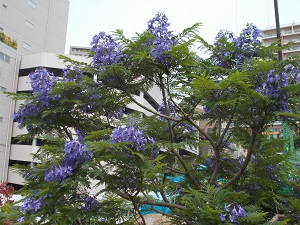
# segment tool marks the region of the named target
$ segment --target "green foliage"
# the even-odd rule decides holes
[[[17,49],[18,45],[17,40],[12,40],[11,37],[7,36],[4,32],[0,32],[0,41],[15,49]]]
[[[269,135],[268,128],[283,117],[296,126],[299,118],[299,86],[296,82],[297,75],[293,74],[290,83],[282,87],[269,85],[269,71],[274,70],[279,78],[288,72],[284,70],[290,65],[299,70],[299,59],[295,57],[279,63],[273,55],[279,48],[276,44],[266,47],[250,42],[249,50],[258,50],[250,58],[247,51],[240,57],[246,60],[240,61],[227,53],[242,54],[235,43],[224,38],[219,39],[219,48],[204,41],[198,34],[199,24],[195,24],[181,33],[166,40],[167,49],[157,57],[157,53],[160,41],[150,29],[130,39],[126,38],[122,30],[117,30],[112,34],[122,50],[117,61],[108,61],[118,55],[116,43],[104,43],[114,47],[101,52],[92,52],[90,57],[97,57],[102,54],[107,57],[95,59],[91,64],[77,62],[64,56],[58,56],[70,69],[68,76],[61,75],[53,87],[49,92],[49,103],[52,107],[40,106],[37,115],[28,115],[28,120],[19,127],[34,127],[27,134],[19,138],[21,142],[35,138],[43,139],[44,143],[33,156],[34,163],[30,166],[16,166],[27,182],[20,191],[25,200],[30,197],[43,201],[36,212],[17,212],[19,217],[24,216],[24,224],[134,224],[135,220],[143,221],[142,207],[149,204],[156,213],[165,214],[177,224],[248,224],[252,225],[267,224],[277,213],[285,215],[272,224],[294,224],[299,215],[300,205],[296,195],[300,193],[299,172],[292,165],[292,155],[283,151],[285,142]],[[53,168],[65,166],[68,153],[72,156],[76,165],[70,169],[64,167],[69,173],[61,179],[46,180],[47,172],[60,173]],[[156,110],[147,103],[141,103],[140,92],[150,95],[154,88],[162,100],[160,107]],[[85,151],[72,155],[76,149],[65,149],[65,144],[73,141],[85,147],[93,157],[83,161]],[[140,112],[129,114],[122,118],[114,115],[121,108],[125,108],[130,103],[141,107]],[[28,95],[10,93],[14,99],[23,99],[29,104],[39,104],[39,93]],[[193,48],[198,45],[204,46],[210,55],[208,59],[201,59]],[[116,126],[129,128],[137,133],[114,133]],[[221,55],[221,59],[233,66],[226,67],[216,61],[215,55]],[[91,197],[93,205],[84,213],[87,196]],[[238,215],[229,207],[246,210]],[[282,99],[266,94],[276,92]],[[79,69],[83,78],[76,78]],[[144,116],[145,111],[153,115]],[[10,217],[16,219],[16,215],[12,213]],[[96,59],[104,62],[97,64]],[[281,100],[285,101],[280,109]]]

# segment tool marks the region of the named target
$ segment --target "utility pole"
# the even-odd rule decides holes
[[[278,42],[278,46],[280,47],[282,47],[281,38],[281,32],[280,28],[279,15],[278,4],[277,0],[274,0],[275,17],[276,23],[277,38]],[[280,48],[278,51],[278,58],[281,62],[283,58],[282,57],[282,49]]]

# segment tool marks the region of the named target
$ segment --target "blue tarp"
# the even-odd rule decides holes
[[[141,213],[144,215],[151,214],[156,214],[158,213],[151,209],[154,209],[160,212],[167,213],[165,214],[170,214],[171,212],[170,208],[169,207],[165,207],[161,206],[144,204],[145,205],[142,205],[140,209],[141,209]],[[183,182],[185,178],[184,179],[184,175],[181,175],[176,177],[170,176],[168,176],[166,177],[168,181],[176,183]],[[151,192],[153,193],[149,193],[149,197],[150,196],[154,199],[159,201],[163,201],[162,197],[159,193],[155,193]],[[169,198],[169,196],[166,197]]]
[[[161,212],[168,214],[172,213],[171,212],[171,211],[169,207],[155,206],[157,205],[152,206],[147,204],[143,204],[145,205],[142,205],[140,209],[142,214],[144,215],[151,214],[156,214],[158,213],[151,209],[153,209],[153,208],[158,211]]]

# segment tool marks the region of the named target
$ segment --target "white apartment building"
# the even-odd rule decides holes
[[[281,26],[281,41],[283,45],[289,42],[293,42],[292,46],[288,49],[283,51],[283,59],[284,59],[295,54],[299,54],[300,52],[300,23],[295,23],[295,22],[290,24],[284,25]],[[263,38],[262,36],[262,41],[265,46],[269,45],[277,40],[277,34],[276,27],[273,27],[262,30]]]
[[[90,51],[90,47],[86,47],[74,46],[70,46],[69,54],[72,55],[85,56],[87,57],[89,55]]]
[[[13,121],[12,120],[11,115],[14,111],[14,101],[7,97],[7,95],[3,92],[15,92],[17,87],[18,71],[19,71],[20,57],[16,50],[1,42],[0,43],[0,104],[1,102],[0,111],[0,180],[1,182],[6,175],[5,172],[8,165],[10,143],[11,139],[11,134]]]
[[[0,0],[0,32],[2,31],[13,39],[16,39],[18,44],[18,54],[23,55],[41,52],[64,53],[65,47],[69,8],[69,0]]]
[[[20,63],[24,55],[42,52],[64,53],[65,46],[69,7],[69,0],[0,0],[0,32],[3,32],[13,40],[17,40],[18,46],[17,51],[0,41],[0,101],[1,105],[0,110],[0,181],[7,181],[7,171],[10,155],[12,127],[12,121],[11,116],[15,109],[14,102],[2,92],[15,92],[19,84],[18,81]]]

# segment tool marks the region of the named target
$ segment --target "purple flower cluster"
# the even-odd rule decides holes
[[[94,65],[96,68],[109,65],[116,64],[124,57],[124,54],[122,53],[122,49],[121,45],[115,42],[113,38],[109,35],[107,35],[103,32],[98,33],[100,34],[94,36],[90,46],[92,46],[90,51],[95,53],[93,57],[93,61]]]
[[[93,211],[97,209],[102,207],[102,205],[95,197],[91,196],[88,196],[88,195],[84,197],[84,204],[80,209],[84,212],[88,212]]]
[[[89,151],[86,146],[80,143],[79,141],[75,140],[71,140],[71,141],[66,143],[64,147],[65,156],[64,159],[64,165],[70,167],[74,170],[80,164],[84,163],[84,162],[92,159],[94,157],[93,156],[92,152]]]
[[[128,193],[128,192],[133,193],[137,191],[139,189],[138,180],[137,176],[133,173],[130,178],[121,174],[115,178],[119,181],[121,181],[119,188],[125,192]]]
[[[50,166],[44,176],[45,181],[49,182],[53,181],[60,182],[62,181],[69,176],[72,175],[73,170],[75,170],[78,166],[78,165],[83,163],[93,158],[93,154],[87,148],[87,147],[76,140],[72,140],[70,141],[65,143],[64,150],[65,154],[64,159],[64,165]]]
[[[133,148],[138,151],[144,151],[145,149],[145,145],[148,143],[154,143],[154,140],[145,135],[144,135],[143,131],[140,130],[135,127],[131,126],[132,127],[126,127],[122,128],[120,127],[113,129],[111,137],[112,141],[112,143],[126,142],[130,142]]]
[[[246,28],[245,28],[241,31],[240,35],[237,39],[236,41],[236,45],[237,47],[246,48],[246,45],[249,44],[253,43],[255,44],[259,44],[262,42],[258,39],[262,37],[262,33],[255,25],[247,23]],[[251,47],[249,46],[248,46],[249,48]]]
[[[238,204],[235,202],[224,206],[224,210],[227,212],[225,214],[221,214],[220,217],[220,219],[222,222],[226,220],[226,218],[229,218],[230,222],[237,224],[239,224],[238,219],[241,217],[246,217],[247,215],[247,214],[243,207],[242,207]]]
[[[38,68],[33,72],[29,74],[30,81],[32,90],[34,95],[38,95],[37,101],[38,100],[41,107],[45,106],[49,108],[49,101],[54,98],[48,94],[50,93],[50,92],[56,84],[58,78],[54,76],[54,74],[49,72],[46,68]]]
[[[238,157],[237,158],[237,162],[239,166],[243,164],[244,162],[244,158],[240,156]]]
[[[290,110],[288,107],[288,100],[289,92],[286,90],[284,88],[291,84],[299,84],[300,82],[300,74],[299,70],[295,66],[290,64],[291,65],[288,65],[281,71],[280,72],[274,69],[272,69],[265,75],[261,74],[260,78],[263,77],[263,83],[259,85],[256,89],[257,92],[269,97],[274,101],[273,107],[275,111],[276,110],[283,112],[289,112]]]
[[[264,94],[265,95],[271,97],[276,97],[274,98],[280,97],[280,88],[284,87],[288,85],[288,81],[289,75],[285,72],[281,72],[283,73],[279,74],[273,69],[271,70],[270,70],[266,76],[265,80],[261,87],[258,88],[257,91]]]
[[[225,68],[231,69],[236,68],[236,66],[245,62],[249,60],[257,54],[258,49],[256,45],[260,45],[260,41],[259,39],[262,35],[261,31],[257,27],[252,24],[247,24],[246,28],[242,30],[239,37],[235,38],[233,33],[225,30],[221,30],[216,36],[214,44],[215,50],[213,54],[213,58],[215,65]]]
[[[120,118],[124,116],[125,115],[124,112],[125,109],[123,108],[119,108],[119,109],[112,111],[108,113],[108,117],[110,118],[114,117],[112,118]]]
[[[163,64],[167,64],[168,59],[168,55],[164,53],[169,50],[170,50],[171,46],[172,46],[176,45],[177,41],[174,37],[171,31],[167,30],[170,25],[168,21],[168,19],[165,15],[161,13],[157,13],[155,17],[148,22],[148,29],[147,31],[154,35],[156,38],[152,40],[150,44],[154,46],[153,47],[150,51],[150,55],[157,61]]]
[[[20,211],[24,213],[32,213],[32,214],[37,212],[41,207],[43,204],[43,200],[44,199],[40,198],[37,199],[31,196],[31,197],[26,198],[23,203],[20,207]]]
[[[35,168],[31,168],[27,170],[22,173],[22,177],[27,180],[30,181],[32,181],[36,179],[38,177],[33,173],[34,169]]]
[[[96,109],[96,108],[100,107],[101,104],[100,103],[101,95],[97,93],[90,94],[86,93],[79,93],[78,96],[78,98],[82,98],[83,95],[85,95],[85,100],[82,104],[80,110],[83,112],[89,113]]]
[[[33,117],[37,115],[40,109],[40,107],[34,104],[28,102],[23,105],[23,106],[19,108],[17,112],[12,115],[13,120],[17,122],[22,125],[30,121],[31,120],[30,117],[33,116]]]
[[[25,103],[22,107],[20,107],[16,113],[14,113],[12,117],[13,117],[14,121],[18,122],[21,126],[25,124],[31,120],[31,118],[37,116],[39,111],[42,107],[51,107],[50,101],[59,98],[59,96],[50,96],[49,92],[50,93],[52,89],[55,85],[58,79],[51,73],[44,68],[37,68],[35,71],[29,74],[30,81],[33,92],[33,95],[37,96],[37,102],[29,102]],[[33,127],[29,126],[26,128],[29,130]]]
[[[74,71],[71,71],[70,67],[66,67],[63,71],[63,81],[66,82],[79,81],[83,78],[82,73],[82,71],[76,67],[74,67]]]
[[[168,104],[169,108],[169,111],[170,115],[168,116],[175,117],[176,113],[175,107],[174,104],[170,103]],[[166,107],[164,103],[162,103],[158,108],[157,110],[160,114],[167,115],[167,112]]]
[[[294,66],[295,65],[289,64],[286,68],[286,72],[290,74],[292,79],[292,82],[296,84],[299,84],[300,82],[300,73],[299,69]]]
[[[63,181],[65,178],[71,175],[72,175],[72,168],[68,166],[64,166],[59,165],[55,166],[50,166],[44,176],[44,180],[48,182],[54,181],[59,182]]]

